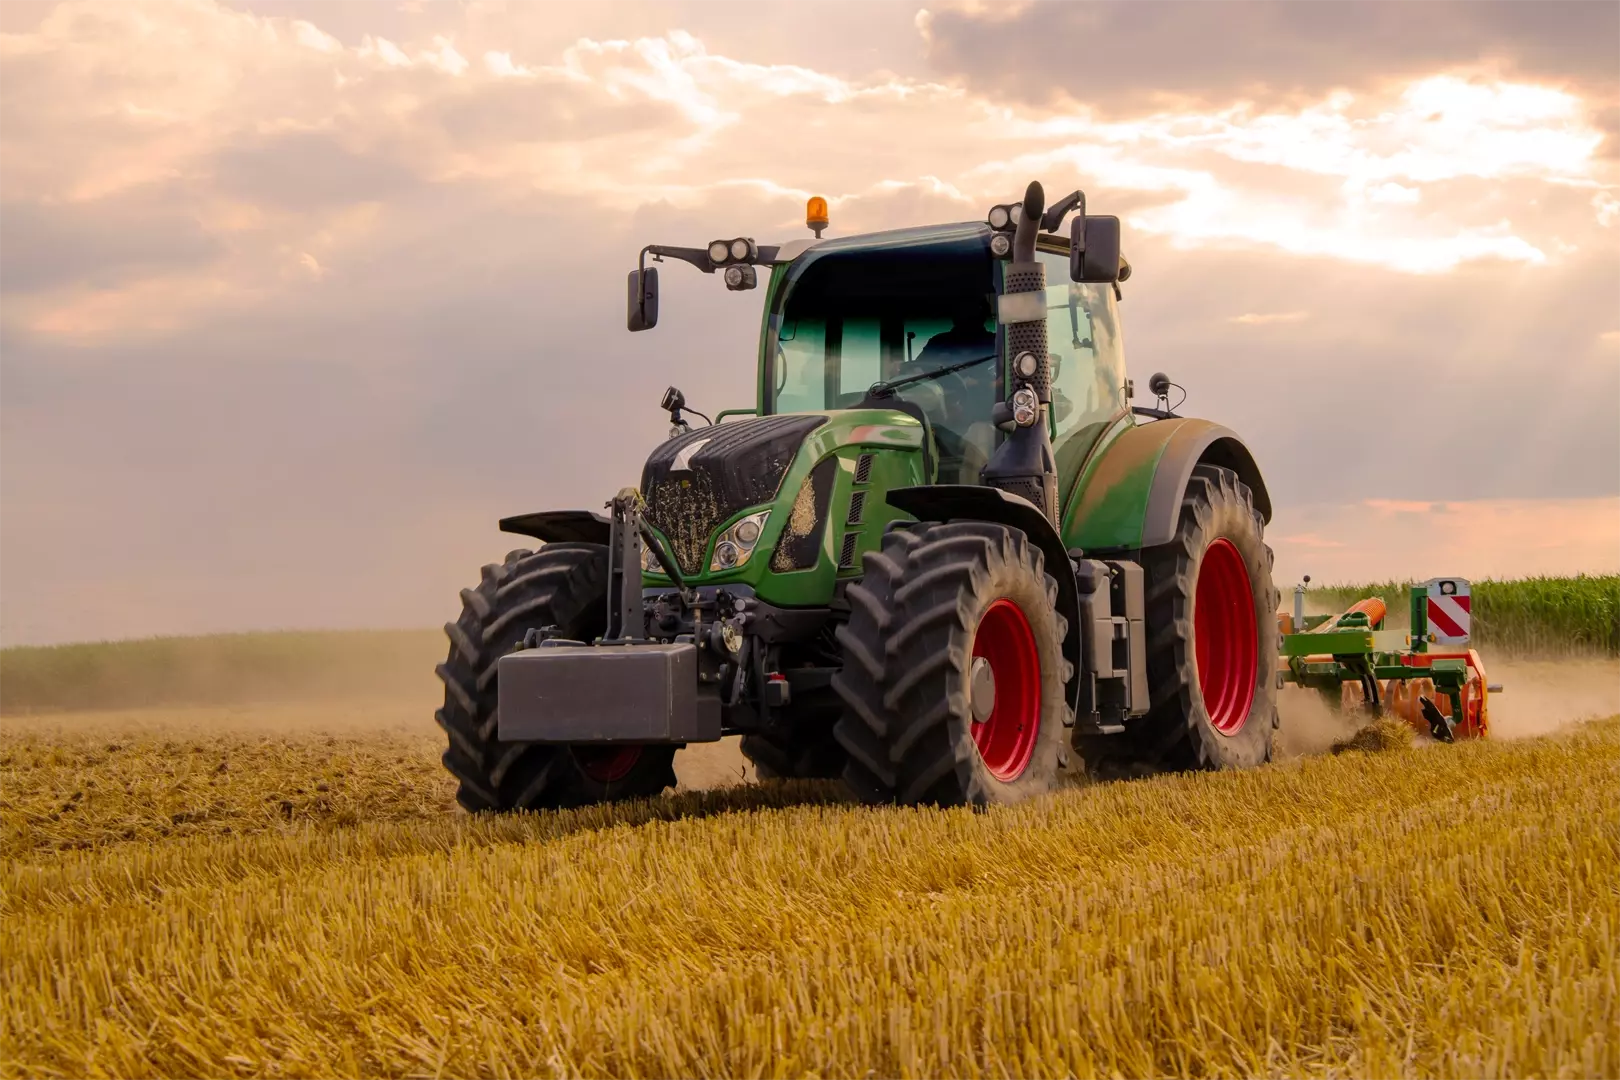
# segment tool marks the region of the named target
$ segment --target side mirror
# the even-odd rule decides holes
[[[628,301],[627,324],[629,331],[634,332],[650,329],[656,326],[658,318],[658,271],[654,266],[630,272],[628,282]]]
[[[1074,218],[1071,228],[1071,280],[1084,283],[1112,283],[1121,280],[1120,223],[1118,217],[1086,215]]]

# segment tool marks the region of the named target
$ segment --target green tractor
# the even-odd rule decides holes
[[[992,207],[984,221],[822,239],[826,203],[813,198],[806,220],[817,236],[772,247],[744,237],[695,248],[648,245],[629,279],[629,330],[657,324],[658,276],[648,260],[679,259],[743,292],[765,281],[756,403],[693,429],[681,391],[665,393],[673,431],[647,458],[639,489],[625,488],[599,511],[547,511],[502,519],[501,529],[543,542],[486,567],[449,632],[445,706],[437,713],[462,806],[477,811],[562,807],[653,795],[674,784],[673,755],[681,746],[736,735],[761,777],[836,777],[870,803],[993,805],[1052,790],[1067,774],[1254,767],[1270,759],[1277,721],[1277,601],[1263,529],[1272,512],[1262,477],[1247,446],[1228,428],[1173,413],[1164,375],[1152,379],[1159,407],[1132,407],[1116,304],[1128,273],[1116,217],[1087,215],[1080,191],[1049,206],[1035,182],[1020,203]]]

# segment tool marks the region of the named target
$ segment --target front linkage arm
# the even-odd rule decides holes
[[[644,543],[676,586],[683,603],[689,606],[696,600],[695,593],[685,582],[674,560],[646,523],[642,513],[646,503],[635,487],[626,487],[605,505],[610,514],[609,571],[607,631],[602,640],[604,644],[646,642],[645,616],[641,596],[642,552]]]

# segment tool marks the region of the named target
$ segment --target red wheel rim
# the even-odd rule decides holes
[[[999,781],[1010,782],[1023,773],[1032,757],[1039,728],[1041,709],[1040,663],[1035,638],[1027,618],[1015,602],[1004,598],[994,600],[980,621],[973,643],[972,656],[987,660],[994,678],[995,696],[991,713],[982,723],[974,722],[971,729],[975,744],[989,772]]]
[[[642,746],[637,745],[620,747],[573,747],[575,760],[586,777],[600,783],[609,783],[621,780],[634,768],[642,753]]]
[[[1251,583],[1243,558],[1231,542],[1221,537],[1209,545],[1199,568],[1194,607],[1195,650],[1199,685],[1211,724],[1220,734],[1233,735],[1245,725],[1257,687],[1259,650],[1254,601]]]

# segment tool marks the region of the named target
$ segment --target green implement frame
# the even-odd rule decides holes
[[[1422,584],[1411,588],[1411,632],[1383,630],[1386,606],[1380,597],[1367,598],[1336,615],[1303,616],[1303,587],[1296,591],[1296,616],[1278,616],[1282,639],[1277,686],[1293,685],[1318,691],[1335,709],[1343,705],[1345,684],[1358,685],[1364,705],[1374,716],[1395,715],[1443,742],[1488,735],[1487,696],[1501,687],[1487,685],[1482,661],[1474,650],[1433,650],[1428,623],[1428,591]],[[1443,712],[1436,699],[1447,705]]]

